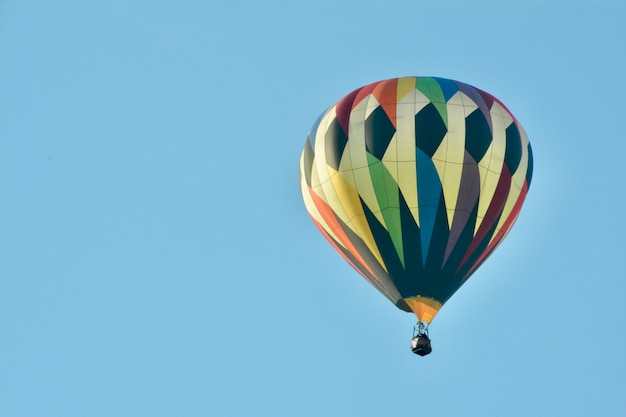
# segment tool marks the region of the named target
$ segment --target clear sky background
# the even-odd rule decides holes
[[[624,416],[626,408],[625,191],[626,3],[622,1],[245,1],[4,1],[0,1],[0,415],[8,417],[191,416],[247,417],[392,416]],[[369,82],[405,75],[435,75],[477,85],[502,100],[525,127],[534,150],[535,170],[530,192],[515,228],[496,252],[442,310],[431,326],[434,353],[421,359],[408,349],[415,317],[393,307],[338,256],[308,218],[299,193],[298,162],[308,130],[321,112],[344,94]]]

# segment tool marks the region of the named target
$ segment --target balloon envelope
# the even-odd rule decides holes
[[[351,92],[323,113],[312,127],[300,160],[301,189],[306,208],[319,230],[348,263],[400,309],[414,312],[420,320],[430,323],[441,307],[493,252],[513,226],[528,190],[532,174],[532,153],[528,139],[522,127],[502,103],[488,93],[461,82],[435,77],[403,77],[376,82]]]

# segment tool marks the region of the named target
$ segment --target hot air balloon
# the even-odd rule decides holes
[[[400,309],[415,314],[417,319],[411,346],[414,353],[426,355],[432,350],[427,328],[442,307],[501,243],[516,221],[530,185],[533,165],[531,147],[522,126],[501,102],[490,94],[462,82],[433,77],[403,77],[376,82],[352,91],[326,110],[314,124],[308,136],[300,161],[300,180],[302,196],[308,213],[319,230],[341,256],[372,285]]]

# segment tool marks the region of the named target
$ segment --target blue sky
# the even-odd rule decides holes
[[[624,234],[623,114],[626,4],[616,1],[529,2],[396,1],[302,1],[172,1],[50,2],[0,1],[0,416],[374,416],[413,413],[434,416],[623,416],[626,385]],[[500,98],[525,127],[533,147],[536,166],[530,192],[515,228],[494,255],[443,308],[431,327],[434,352],[424,359],[413,355],[408,346],[415,317],[396,309],[336,255],[309,220],[298,192],[298,160],[309,128],[324,109],[350,90],[377,80],[405,75],[434,75],[470,83]]]

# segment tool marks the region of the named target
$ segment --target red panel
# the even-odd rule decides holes
[[[348,135],[348,130],[350,114],[352,110],[354,101],[357,94],[360,90],[356,90],[341,98],[343,99],[339,100],[336,106],[336,115],[337,119],[345,134]]]
[[[380,82],[376,82],[363,87],[359,89],[353,103],[352,108],[353,109],[362,101],[369,95],[372,94],[372,93],[375,88]]]
[[[526,181],[525,181],[521,192],[509,216],[496,236],[491,243],[471,268],[466,276],[469,277],[482,263],[490,253],[494,251],[512,227],[515,220],[518,216],[528,191],[528,187]]]

